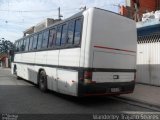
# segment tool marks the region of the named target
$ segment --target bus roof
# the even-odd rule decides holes
[[[91,7],[93,8],[89,8],[85,10],[79,12],[75,14],[70,17],[63,20],[55,23],[50,26],[47,27],[39,31],[26,36],[19,39],[14,42],[16,42],[24,38],[26,38],[33,35],[33,34],[38,33],[46,29],[50,28],[54,26],[62,23],[66,21],[68,21],[75,18],[82,16],[84,12],[89,11],[91,9],[97,9],[109,12],[123,17],[128,18],[117,13],[107,10],[95,7]],[[128,19],[130,19],[129,17]]]

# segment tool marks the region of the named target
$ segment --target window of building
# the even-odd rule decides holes
[[[47,31],[44,31],[43,35],[42,48],[47,48],[49,35],[49,30],[45,30]]]
[[[32,49],[35,50],[37,49],[37,41],[38,35],[36,35],[38,34],[34,35],[33,46],[32,44]]]
[[[37,49],[40,49],[42,44],[42,33],[39,33],[38,38]]]
[[[62,26],[58,26],[57,29],[56,44],[56,46],[60,46],[61,44],[61,40],[60,42],[61,38],[61,34]]]
[[[32,50],[33,39],[33,35],[31,38],[30,36],[30,42],[29,47],[29,51]]]
[[[56,29],[54,28],[50,30],[49,35],[49,41],[48,48],[52,48],[55,44],[56,33]]]
[[[62,45],[66,44],[67,38],[66,40],[67,36],[66,38],[67,32],[67,24],[64,24],[62,27],[62,32],[61,41],[61,45]]]
[[[68,29],[67,42],[69,44],[73,44],[73,40],[74,32],[75,21],[70,21],[68,25]]]
[[[82,20],[81,19],[77,19],[75,25],[74,39],[74,45],[79,45],[80,43],[81,38],[81,34]]]

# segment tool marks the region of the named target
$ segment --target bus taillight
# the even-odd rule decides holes
[[[84,83],[87,84],[92,83],[92,72],[90,71],[85,71],[84,74]]]

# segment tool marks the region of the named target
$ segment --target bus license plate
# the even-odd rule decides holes
[[[120,88],[111,88],[111,92],[120,92]]]

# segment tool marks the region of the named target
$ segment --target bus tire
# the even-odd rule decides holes
[[[16,75],[17,80],[20,80],[22,78]]]
[[[40,70],[39,79],[39,87],[42,92],[46,92],[47,90],[47,76],[44,70],[42,70],[41,72]]]

